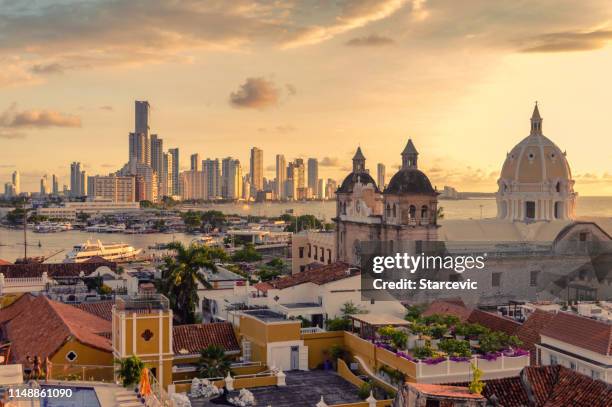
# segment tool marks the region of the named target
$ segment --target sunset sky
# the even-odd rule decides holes
[[[189,164],[189,154],[199,152],[202,158],[233,156],[240,159],[246,174],[250,147],[263,148],[266,176],[273,178],[274,156],[282,152],[287,159],[319,157],[321,177],[341,179],[347,173],[354,150],[361,145],[371,172],[382,161],[392,175],[400,161],[400,153],[410,136],[420,153],[420,166],[438,188],[449,184],[462,191],[494,191],[505,153],[529,133],[529,120],[535,100],[539,101],[545,135],[566,151],[580,195],[612,195],[612,3],[608,0],[411,0],[301,0],[286,1],[72,0],[52,1],[0,0],[0,184],[8,181],[15,168],[22,173],[22,189],[35,191],[43,173],[56,174],[68,185],[69,163],[80,160],[90,175],[105,174],[119,169],[128,159],[128,133],[134,129],[134,100],[148,100],[152,107],[151,131],[164,139],[164,148],[180,147],[182,168]]]

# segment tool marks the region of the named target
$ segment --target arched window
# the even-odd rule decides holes
[[[557,182],[555,188],[557,193],[561,192],[561,183],[559,182]]]
[[[414,219],[416,216],[416,207],[414,205],[410,205],[409,210],[409,217],[410,219]]]
[[[425,205],[424,204],[421,208],[421,219],[427,219],[428,217],[428,207]]]
[[[396,213],[396,206],[397,205],[393,204],[393,210],[392,208],[393,217],[395,218],[397,216]]]
[[[391,215],[391,209],[389,204],[387,204],[386,207],[386,217],[390,217]]]

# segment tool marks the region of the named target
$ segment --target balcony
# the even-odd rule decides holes
[[[168,311],[170,308],[168,298],[160,294],[137,294],[139,295],[123,296],[116,298],[115,306],[117,311],[123,311],[127,312],[132,311],[147,311],[151,312],[156,311]]]

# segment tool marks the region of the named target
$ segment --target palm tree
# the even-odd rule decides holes
[[[215,260],[227,260],[227,255],[223,250],[194,244],[186,246],[179,242],[172,242],[167,245],[167,249],[175,252],[175,256],[166,256],[163,263],[160,267],[162,274],[161,280],[158,284],[158,290],[169,298],[174,314],[180,322],[188,324],[196,322],[196,307],[198,303],[198,282],[208,288],[212,287],[200,270],[206,268],[213,272],[217,270]]]
[[[204,349],[201,350],[201,355],[198,364],[200,377],[205,378],[225,377],[230,370],[231,362],[225,354],[225,351],[223,347],[219,345],[213,344]]]

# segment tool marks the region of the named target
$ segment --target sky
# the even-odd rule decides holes
[[[54,1],[0,0],[0,183],[9,181],[12,171],[20,170],[23,190],[36,191],[42,174],[58,174],[61,183],[69,183],[69,162],[80,161],[91,176],[117,171],[128,159],[128,133],[134,129],[134,100],[148,100],[152,106],[151,131],[164,139],[164,149],[179,147],[182,169],[189,165],[189,155],[197,152],[202,157],[238,157],[247,173],[250,147],[263,148],[266,176],[273,179],[275,154],[284,154],[287,159],[317,157],[320,162],[319,177],[341,179],[348,173],[355,149],[360,145],[374,174],[378,162],[386,164],[388,177],[397,170],[407,138],[412,138],[420,154],[419,166],[439,189],[448,184],[462,191],[494,192],[505,154],[529,132],[529,120],[535,101],[539,101],[544,133],[566,152],[580,195],[612,195],[612,125],[609,98],[612,93],[612,3],[608,0],[351,0],[231,0],[105,0]]]

